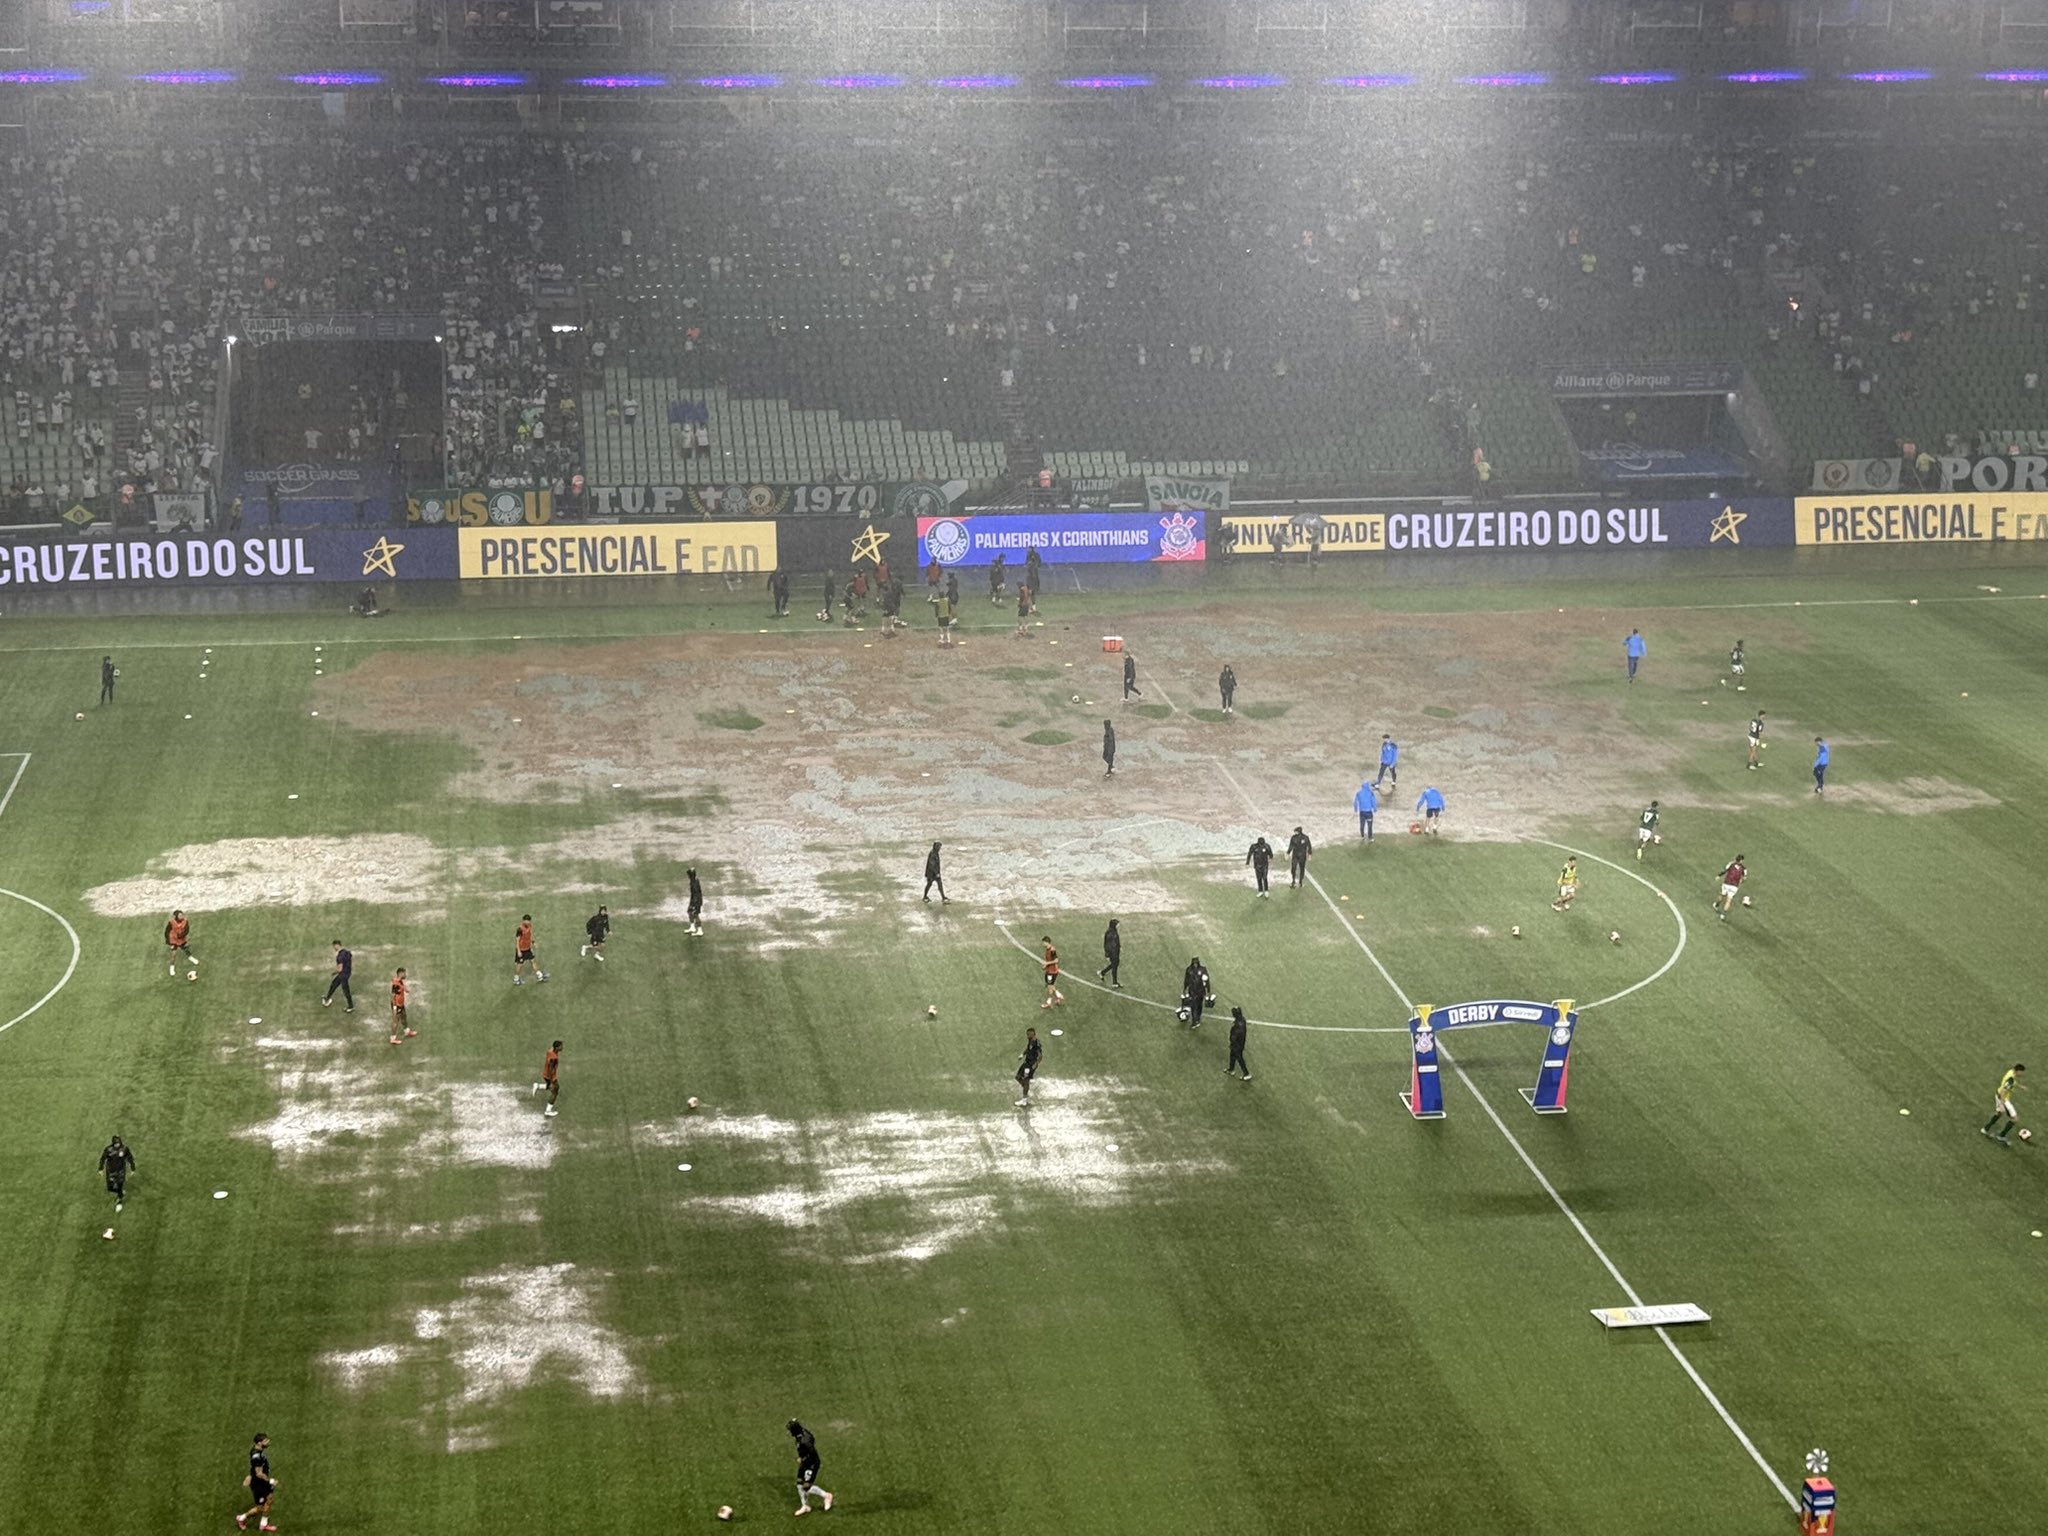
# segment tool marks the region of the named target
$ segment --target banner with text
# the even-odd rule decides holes
[[[0,588],[17,592],[74,590],[110,587],[267,584],[285,582],[377,583],[421,579],[453,579],[458,575],[455,535],[452,530],[406,531],[402,539],[352,530],[319,528],[288,535],[99,539],[44,543],[12,542],[0,546]]]
[[[2028,492],[2003,495],[1954,495],[1916,500],[1856,501],[1837,498],[1801,497],[1796,504],[1797,543],[1804,545],[1941,543],[1950,542],[2011,542],[2048,540],[2048,492]]]
[[[234,339],[251,346],[285,342],[323,341],[342,342],[376,342],[399,341],[439,342],[443,324],[437,317],[376,314],[338,314],[323,316],[249,317],[229,327]]]
[[[1721,364],[1678,364],[1670,365],[1580,365],[1556,366],[1549,370],[1550,390],[1554,395],[1599,396],[1725,394],[1738,388],[1741,375],[1739,367]]]
[[[1609,484],[1649,480],[1743,480],[1749,469],[1741,457],[1718,445],[1699,444],[1684,448],[1667,446],[1655,447],[1629,442],[1606,442],[1597,447],[1579,449],[1580,456],[1600,480]]]
[[[407,498],[407,524],[510,527],[548,524],[554,520],[553,491],[543,488],[481,490],[442,488],[416,492]]]
[[[1333,504],[1328,512],[1259,515],[1240,512],[1221,518],[1218,539],[1226,552],[1240,556],[1273,555],[1276,536],[1283,554],[1317,549],[1322,553],[1606,550],[1784,545],[1793,543],[1792,503],[1786,498],[1738,498],[1730,500],[1692,499],[1641,504],[1557,508],[1517,505]]]
[[[1146,507],[1153,511],[1179,511],[1202,512],[1217,515],[1229,511],[1231,482],[1229,478],[1156,475],[1145,476]]]
[[[694,574],[767,573],[778,564],[777,527],[772,520],[751,521],[531,528],[522,530],[464,527],[457,529],[460,575],[466,579],[529,579],[573,577],[671,577]]]
[[[594,486],[590,492],[589,516],[596,520],[642,518],[661,520],[679,516],[745,518],[814,515],[872,518],[881,516],[922,517],[943,515],[968,491],[970,482],[956,479],[948,482],[759,484]]]
[[[260,525],[267,520],[267,507],[271,491],[277,491],[281,521],[294,524],[321,523],[390,522],[394,478],[387,467],[372,463],[298,463],[261,467],[243,466],[232,477],[227,495],[244,499],[244,524]]]
[[[936,561],[943,566],[987,566],[1000,554],[1013,566],[1021,566],[1034,548],[1047,563],[1154,563],[1199,562],[1206,558],[1205,515],[1198,511],[1128,513],[1071,511],[1021,514],[999,513],[917,519],[918,558],[921,565]]]

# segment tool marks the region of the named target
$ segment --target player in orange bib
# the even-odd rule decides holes
[[[178,973],[181,961],[190,968],[196,969],[197,961],[190,953],[188,945],[190,924],[182,910],[175,910],[165,926],[164,937],[169,955],[169,974],[175,978]]]
[[[1044,1010],[1064,1002],[1064,998],[1057,985],[1060,973],[1057,950],[1049,936],[1042,936],[1044,983],[1047,995],[1041,1005]]]
[[[557,1112],[556,1106],[559,1093],[559,1070],[560,1054],[564,1044],[561,1040],[555,1040],[545,1055],[542,1072],[542,1079],[533,1085],[536,1093],[545,1088],[549,1097],[545,1113],[546,1117],[554,1117]]]
[[[515,986],[523,984],[523,971],[530,966],[538,982],[545,982],[548,978],[547,973],[539,968],[535,955],[535,944],[531,914],[523,914],[515,932],[515,951],[513,981]]]
[[[402,1038],[416,1038],[417,1031],[408,1026],[407,1015],[408,981],[406,969],[401,967],[395,971],[391,984],[392,1031],[389,1044],[398,1045]]]

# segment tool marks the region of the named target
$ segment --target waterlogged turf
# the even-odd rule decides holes
[[[1787,1527],[1806,1450],[1825,1446],[1851,1530],[1922,1534],[1986,1508],[2020,1528],[2048,1505],[2036,1414],[2048,1164],[1979,1136],[2000,1071],[2047,1055],[2034,1014],[2048,743],[2048,574],[2024,552],[1827,552],[1828,559],[1474,565],[1404,587],[1221,572],[1208,586],[1048,597],[1046,630],[1020,640],[998,613],[949,653],[915,630],[893,651],[829,630],[759,636],[754,601],[710,584],[642,606],[569,591],[545,608],[427,597],[371,629],[315,612],[9,616],[0,753],[29,753],[0,825],[0,1063],[5,1065],[0,1466],[10,1528],[230,1529],[251,1434],[270,1433],[283,1530],[648,1531],[790,1518],[789,1416],[817,1432],[834,1512],[866,1531],[1746,1532]],[[1516,1026],[1448,1033],[1442,1123],[1408,1119],[1407,1007],[1504,997],[1577,1003],[1568,1116],[1528,1112],[1545,1036]],[[1587,1313],[1635,1296],[1714,1315],[1670,1336],[1720,1410],[1655,1335],[1604,1331]],[[1349,807],[1386,731],[1404,753],[1368,846]],[[1120,709],[1102,632],[1127,634],[1159,703]],[[1066,733],[1074,690],[1118,717],[1118,774],[1104,781],[1092,732]],[[169,975],[160,933],[171,906],[190,911],[200,981]],[[1199,954],[1219,997],[1197,1032],[1175,1019],[1182,969]],[[139,1161],[118,1216],[92,1164],[117,1130]],[[550,980],[511,986],[511,927],[529,911]],[[355,949],[354,1013],[321,1005],[335,937]],[[1747,854],[1753,907],[1709,912],[1720,867]],[[415,1038],[388,1044],[387,981],[409,970]],[[1224,1076],[1230,1005],[1248,1010],[1250,1083]],[[1048,1046],[1028,1111],[1011,1076],[1028,1025]],[[1413,799],[1434,782],[1450,802],[1441,838],[1410,835]],[[550,1040],[564,1040],[559,1116],[532,1089]],[[1297,823],[1315,839],[1309,883],[1291,889],[1284,847]],[[1772,726],[1761,772],[1743,768],[1742,727],[1759,706]],[[1110,916],[1123,928],[1121,992],[1095,977]],[[1059,946],[1064,1003],[1042,1010],[1041,936]],[[1576,849],[1583,885],[1570,913],[1551,911],[1558,865]],[[1243,859],[1261,832],[1280,850],[1264,901]],[[1637,685],[1622,682],[1620,637],[1640,626],[1651,649]],[[1635,811],[1656,796],[1665,840],[1634,858]],[[603,963],[577,954],[598,903],[615,919]],[[1234,718],[1207,709],[1222,661],[1241,678]],[[104,652],[124,666],[119,703],[92,703]],[[934,839],[951,902],[919,901]],[[1807,773],[1815,734],[1835,749],[1825,796]],[[686,934],[690,868],[705,886],[704,935]],[[1746,692],[1721,682],[1736,637],[1750,648]]]

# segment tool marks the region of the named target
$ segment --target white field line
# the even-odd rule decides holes
[[[12,890],[0,889],[0,896],[17,900],[42,912],[53,919],[63,928],[70,940],[71,954],[66,969],[55,985],[27,1010],[0,1025],[1,1034],[32,1016],[57,995],[74,975],[80,960],[82,948],[78,932],[62,915],[40,901]],[[19,756],[20,762],[4,794],[0,794],[0,815],[4,813],[29,764],[31,753],[0,753],[0,757]]]
[[[578,642],[645,639],[645,631],[469,634],[402,634],[383,629],[371,640],[357,633],[345,638],[312,636],[251,640],[213,639],[213,649],[319,645],[331,648],[355,646],[377,649],[411,645],[498,644],[517,642]],[[1807,607],[1818,608],[1873,606],[1931,606],[1939,604],[2016,602],[2048,599],[2048,594],[1978,594],[1943,597],[1792,600],[1764,600],[1711,604],[1656,605],[1647,612],[1736,612]],[[0,646],[0,655],[61,654],[102,649],[101,641],[68,644]],[[132,642],[120,647],[127,651],[193,650],[202,643],[194,639],[171,642]],[[1554,605],[1524,609],[1488,609],[1491,618],[1555,613]],[[1579,611],[1607,613],[1625,611],[1602,606]],[[972,624],[969,628],[1000,628],[1001,622]],[[811,630],[796,630],[786,633],[809,635]]]
[[[1532,838],[1528,841],[1555,848],[1605,866],[1642,884],[1667,906],[1678,924],[1678,942],[1668,959],[1657,971],[1627,987],[1602,999],[1577,1005],[1577,1011],[1582,1012],[1618,1001],[1650,985],[1660,979],[1674,967],[1684,952],[1688,939],[1688,926],[1680,909],[1664,891],[1643,875],[1607,858],[1546,839]]]
[[[1639,1295],[1463,1069],[1439,1039],[1437,1050],[1515,1153],[1633,1305],[1642,1305]],[[1790,1508],[1798,1510],[1797,1499],[1663,1327],[1653,1330],[1726,1426]],[[1405,1008],[1412,1010],[1412,1002],[1356,930],[1348,916],[1312,875],[1310,883]],[[1221,760],[1215,761],[1219,771],[1255,817],[1259,809]]]

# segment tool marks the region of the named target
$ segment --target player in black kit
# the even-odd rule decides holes
[[[1307,863],[1313,851],[1312,842],[1302,827],[1298,825],[1294,830],[1288,844],[1290,860],[1291,888],[1297,889],[1305,882]]]
[[[696,868],[692,867],[686,870],[688,881],[688,934],[692,936],[702,936],[701,913],[703,902],[703,893]]]
[[[833,1505],[834,1495],[816,1485],[816,1477],[822,1462],[812,1434],[798,1420],[790,1419],[787,1425],[788,1432],[796,1442],[797,1460],[797,1486],[799,1505],[794,1514],[801,1516],[810,1512],[809,1498],[814,1492],[819,1498],[824,1510],[829,1512]]]
[[[1225,1074],[1230,1075],[1237,1071],[1242,1071],[1243,1081],[1250,1082],[1251,1076],[1243,1054],[1249,1025],[1242,1007],[1232,1006],[1232,1020],[1228,1038],[1229,1048],[1229,1061]]]
[[[944,890],[941,869],[941,843],[935,841],[931,846],[925,862],[925,884],[922,900],[928,903],[932,889],[937,887],[943,905],[949,901]]]
[[[116,1134],[99,1157],[98,1167],[104,1171],[107,1191],[114,1196],[116,1212],[121,1211],[125,1198],[125,1180],[127,1173],[134,1170],[135,1162],[132,1152]]]
[[[1260,835],[1248,849],[1246,862],[1254,868],[1257,894],[1262,898],[1270,895],[1268,884],[1269,868],[1273,853],[1272,846]]]
[[[339,939],[333,942],[334,958],[334,968],[328,989],[323,999],[323,1006],[331,1006],[332,999],[337,989],[342,993],[345,1004],[345,1011],[353,1013],[353,1000],[350,986],[353,962],[352,952]]]
[[[1030,1088],[1043,1055],[1043,1046],[1036,1034],[1035,1028],[1026,1028],[1027,1039],[1025,1048],[1020,1057],[1020,1064],[1015,1074],[1022,1095],[1016,1102],[1016,1107],[1029,1107]]]
[[[1184,972],[1179,1017],[1192,1028],[1199,1028],[1204,1009],[1209,999],[1209,976],[1198,957],[1193,957]]]
[[[243,1482],[254,1502],[251,1508],[234,1518],[238,1529],[246,1529],[250,1516],[259,1516],[258,1531],[274,1532],[278,1529],[269,1518],[272,1499],[278,1485],[272,1475],[267,1456],[268,1436],[260,1433],[254,1437],[249,1456],[249,1471]]]
[[[609,934],[610,922],[607,906],[601,904],[597,911],[586,923],[587,942],[581,947],[580,953],[587,956],[593,956],[601,963],[605,958],[603,950]]]
[[[1098,972],[1098,979],[1107,978],[1113,988],[1121,990],[1119,975],[1121,940],[1118,919],[1110,919],[1104,935],[1103,947],[1106,963]]]

